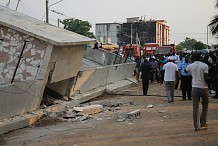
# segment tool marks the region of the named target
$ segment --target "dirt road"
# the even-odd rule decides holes
[[[167,103],[165,95],[164,86],[156,83],[150,84],[149,93],[152,96],[141,96],[142,90],[140,84],[126,90],[120,91],[118,95],[104,95],[94,100],[115,100],[120,103],[121,103],[119,107],[105,108],[103,112],[95,115],[90,119],[80,122],[73,122],[41,121],[36,124],[26,128],[11,132],[0,137],[0,145],[7,146],[218,146],[218,100],[210,98],[208,121],[209,130],[201,130],[199,133],[194,131],[192,119],[192,101],[182,101],[181,92],[180,90],[176,90],[175,102],[171,103]],[[114,112],[130,112],[137,109],[141,109],[141,118],[132,120],[127,120],[123,122],[116,122],[114,118]],[[153,105],[153,108],[146,108],[149,104]]]

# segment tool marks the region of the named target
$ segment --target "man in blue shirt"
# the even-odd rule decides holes
[[[186,73],[185,71],[186,67],[190,64],[190,59],[188,55],[186,55],[185,58],[186,59],[178,64],[178,69],[180,73],[181,77],[181,81],[182,95],[183,100],[186,100],[186,94],[187,92],[188,100],[191,100],[192,83],[192,78],[191,73],[190,71]]]

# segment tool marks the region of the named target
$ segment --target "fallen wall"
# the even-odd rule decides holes
[[[70,78],[76,76],[80,69],[81,63],[82,65],[82,60],[84,52],[85,45],[74,45],[76,46],[58,47],[54,47],[52,52],[51,59],[49,63],[49,69],[53,70],[52,71],[52,75],[50,81],[52,83],[62,81]]]
[[[114,54],[102,49],[86,49],[84,53],[84,58],[86,58],[95,62],[97,62],[102,65],[107,65],[120,64],[125,62],[125,58],[123,58],[119,55]]]
[[[82,93],[90,91],[100,87],[106,87],[106,85],[120,81],[125,79],[132,78],[132,75],[135,68],[135,63],[133,62],[134,63],[120,64],[107,66],[99,68],[92,69],[81,71],[82,72],[78,78],[73,88],[71,88],[70,95],[71,96],[77,93]]]

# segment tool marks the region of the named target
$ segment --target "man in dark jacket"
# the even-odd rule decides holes
[[[141,66],[141,72],[142,72],[141,76],[143,89],[143,95],[147,95],[147,93],[149,85],[149,81],[151,77],[151,66],[145,58],[144,61]]]

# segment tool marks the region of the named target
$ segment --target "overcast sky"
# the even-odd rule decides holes
[[[171,43],[178,43],[184,40],[185,37],[195,38],[196,40],[201,41],[205,43],[207,42],[207,26],[212,19],[214,15],[218,13],[218,9],[214,8],[216,0],[64,0],[50,7],[50,10],[54,10],[59,12],[64,15],[60,15],[50,11],[49,18],[50,23],[57,26],[57,19],[75,18],[88,21],[92,24],[92,31],[94,31],[95,25],[96,23],[115,22],[126,22],[126,17],[145,17],[147,20],[152,19],[162,19],[166,20],[171,29],[170,35]],[[44,21],[46,17],[42,17],[45,15],[45,0],[21,0],[18,6],[17,11],[21,12],[28,15]],[[0,0],[0,5],[7,6],[11,9],[15,10],[17,5],[18,0],[10,0],[10,4],[8,5],[9,0]],[[209,45],[217,42],[211,35],[209,31]],[[49,5],[53,4],[60,0],[49,0]]]

